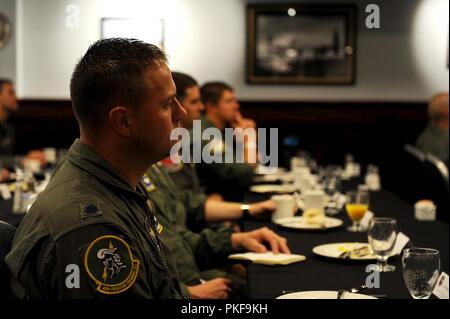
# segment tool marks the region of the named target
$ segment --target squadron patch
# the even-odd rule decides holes
[[[106,235],[95,239],[88,247],[85,253],[84,260],[85,269],[90,278],[95,282],[98,291],[105,294],[118,294],[123,292],[130,288],[136,280],[139,269],[139,260],[133,258],[130,247],[127,242],[118,236],[110,235]]]

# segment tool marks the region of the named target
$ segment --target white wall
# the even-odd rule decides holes
[[[21,98],[67,98],[70,75],[77,60],[92,42],[100,37],[100,17],[153,17],[165,19],[165,46],[170,58],[172,69],[189,73],[201,82],[209,80],[224,80],[234,85],[240,99],[265,100],[424,100],[436,91],[448,90],[449,76],[447,67],[448,15],[448,0],[403,0],[343,1],[357,3],[359,7],[357,46],[357,78],[355,86],[266,86],[248,85],[245,81],[245,9],[247,3],[275,2],[270,0],[72,0],[17,0],[19,32],[17,48],[18,92]],[[381,30],[369,30],[364,27],[364,7],[369,3],[378,3],[381,8]],[[78,4],[80,9],[80,25],[78,29],[68,29],[65,25],[66,14],[65,9],[68,4]],[[339,3],[343,0],[316,0],[308,2]]]
[[[7,16],[10,20],[13,26],[12,35],[8,45],[0,50],[0,77],[5,77],[10,79],[15,80],[16,70],[16,53],[15,49],[16,45],[15,10],[15,0],[0,0],[0,12]]]

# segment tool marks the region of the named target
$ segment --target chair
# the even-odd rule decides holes
[[[395,193],[407,201],[412,204],[423,198],[422,186],[423,182],[426,178],[426,174],[424,165],[426,158],[425,154],[410,145],[406,145],[396,154],[391,154],[388,162],[389,164],[381,170],[383,187]]]
[[[4,260],[6,256],[10,251],[13,239],[16,229],[15,227],[5,222],[0,221],[0,300],[4,300],[10,296],[9,289],[9,285],[10,273],[8,268]]]
[[[449,222],[449,217],[450,213],[449,208],[449,174],[448,169],[445,163],[436,157],[430,154],[426,154],[425,167],[427,177],[427,181],[426,185],[428,197],[434,202],[437,207],[437,215],[439,219]]]
[[[446,187],[448,191],[449,187],[449,173],[447,164],[443,161],[431,154],[427,154],[426,157],[427,162],[430,164],[439,172],[445,187]]]
[[[385,170],[382,180],[386,187],[410,203],[413,204],[422,199],[428,199],[433,201],[437,208],[437,217],[442,220],[448,222],[450,213],[449,210],[449,174],[447,166],[440,160],[433,156],[422,152],[410,145],[405,145],[401,153],[392,156],[391,166]]]

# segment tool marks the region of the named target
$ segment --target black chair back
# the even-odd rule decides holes
[[[383,187],[395,193],[410,203],[414,203],[418,200],[423,198],[422,188],[422,184],[425,179],[426,174],[424,164],[427,157],[422,152],[409,145],[405,145],[397,154],[391,154],[389,161],[389,165],[381,168],[381,174]]]
[[[439,219],[449,222],[449,217],[450,213],[449,208],[449,174],[448,169],[445,163],[439,159],[432,155],[427,154],[425,163],[425,167],[427,178],[425,187],[426,187],[427,196],[434,202],[437,207],[437,215]]]
[[[393,155],[389,166],[381,171],[383,172],[382,179],[383,187],[395,193],[410,203],[413,204],[420,200],[427,199],[432,200],[437,208],[437,218],[449,222],[449,175],[447,166],[442,161],[431,155],[422,152],[410,145],[405,145],[402,151],[398,154]]]
[[[5,222],[0,221],[0,301],[10,297],[10,291],[9,287],[10,281],[10,272],[4,260],[6,256],[9,252],[11,248],[12,243],[16,229],[15,227]]]

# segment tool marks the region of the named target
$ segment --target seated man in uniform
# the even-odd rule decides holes
[[[177,270],[170,250],[160,238],[160,233],[163,229],[156,218],[146,188],[140,181],[149,166],[167,157],[173,144],[170,138],[171,131],[180,124],[186,113],[176,98],[176,90],[164,53],[155,46],[132,39],[112,39],[99,40],[91,46],[76,66],[72,76],[70,88],[73,110],[80,127],[80,138],[75,141],[68,152],[64,161],[59,165],[45,190],[39,196],[19,226],[10,251],[5,260],[12,274],[11,287],[15,295],[20,298],[104,298],[181,298],[185,296],[179,283]],[[264,241],[279,240],[271,236],[255,238],[246,236],[247,240]]]
[[[9,171],[5,167],[14,167],[13,151],[15,140],[15,131],[11,124],[7,123],[11,112],[17,111],[18,105],[12,80],[0,78],[0,181],[8,179]]]
[[[8,121],[10,115],[18,110],[18,103],[13,81],[9,79],[0,78],[0,181],[9,179],[10,169],[14,169],[16,164],[14,154],[14,149],[16,137],[14,128]],[[26,159],[37,159],[41,161],[41,163],[45,163],[45,157],[43,152],[39,150],[33,150],[26,155]]]
[[[428,105],[428,111],[429,123],[418,139],[416,144],[417,148],[423,151],[423,152],[431,154],[444,161],[448,161],[449,153],[449,96],[447,92],[434,95]]]
[[[244,136],[234,141],[243,147],[243,164],[236,161],[229,163],[207,163],[203,161],[196,166],[200,180],[205,187],[208,194],[217,192],[222,195],[225,200],[232,201],[242,201],[243,195],[248,189],[253,182],[254,170],[256,163],[257,152],[256,147],[256,141],[250,136]],[[247,129],[255,129],[256,125],[254,121],[243,117],[240,112],[240,106],[236,98],[233,88],[227,84],[222,82],[211,82],[204,84],[201,88],[201,98],[205,106],[206,113],[201,119],[201,131],[210,128],[217,128],[222,132],[222,136],[225,136],[224,131],[226,127],[235,129],[239,128],[245,131]],[[227,145],[225,139],[220,146],[207,141],[191,141],[197,143],[201,142],[203,147],[208,143],[212,147],[211,152],[221,152],[225,155],[226,149],[234,147],[231,145]]]
[[[147,188],[150,197],[155,206],[156,214],[164,228],[162,239],[170,248],[174,255],[180,278],[192,297],[199,298],[206,296],[210,298],[226,298],[231,292],[233,297],[245,297],[245,280],[228,272],[216,269],[227,265],[227,258],[231,253],[241,250],[264,252],[268,249],[256,239],[261,238],[267,238],[271,250],[275,252],[290,253],[285,239],[265,228],[255,230],[251,232],[235,233],[229,228],[222,228],[216,231],[206,228],[199,232],[194,232],[188,229],[186,223],[188,210],[202,212],[203,207],[190,204],[192,197],[187,196],[188,192],[180,191],[162,165],[153,165],[147,172],[143,179],[143,183]],[[218,291],[218,285],[222,285],[223,291]],[[229,291],[228,284],[232,287],[234,291]],[[207,279],[206,283],[200,284]]]
[[[206,224],[210,223],[228,221],[235,221],[241,218],[246,213],[252,216],[257,216],[263,213],[275,211],[276,206],[273,201],[269,200],[248,205],[237,203],[221,201],[216,200],[217,196],[211,197],[211,193],[207,198],[198,178],[194,163],[186,163],[174,164],[169,158],[162,161],[162,163],[166,168],[178,188],[184,191],[185,196],[191,195],[186,202],[188,217],[187,222],[190,229],[197,230]],[[201,116],[201,112],[204,108],[200,93],[200,89],[196,81],[189,75],[177,72],[172,73],[177,90],[177,99],[186,110],[187,115],[182,122],[183,127],[192,130],[194,120],[199,120]],[[201,207],[200,211],[194,209],[194,212],[200,212],[200,214],[191,214],[192,208],[196,206]]]
[[[165,54],[155,46],[131,39],[104,39],[93,44],[76,66],[72,76],[70,89],[73,109],[80,128],[80,138],[76,140],[55,172],[45,191],[41,193],[19,226],[6,262],[12,273],[11,287],[17,298],[181,298],[182,295],[174,262],[169,251],[159,238],[158,231],[160,227],[149,205],[149,200],[140,180],[149,166],[167,156],[171,147],[170,132],[185,117],[185,112],[176,99],[175,88]]]
[[[12,155],[15,138],[14,128],[7,122],[11,112],[15,112],[17,110],[18,106],[17,100],[12,80],[0,78],[0,156]]]

